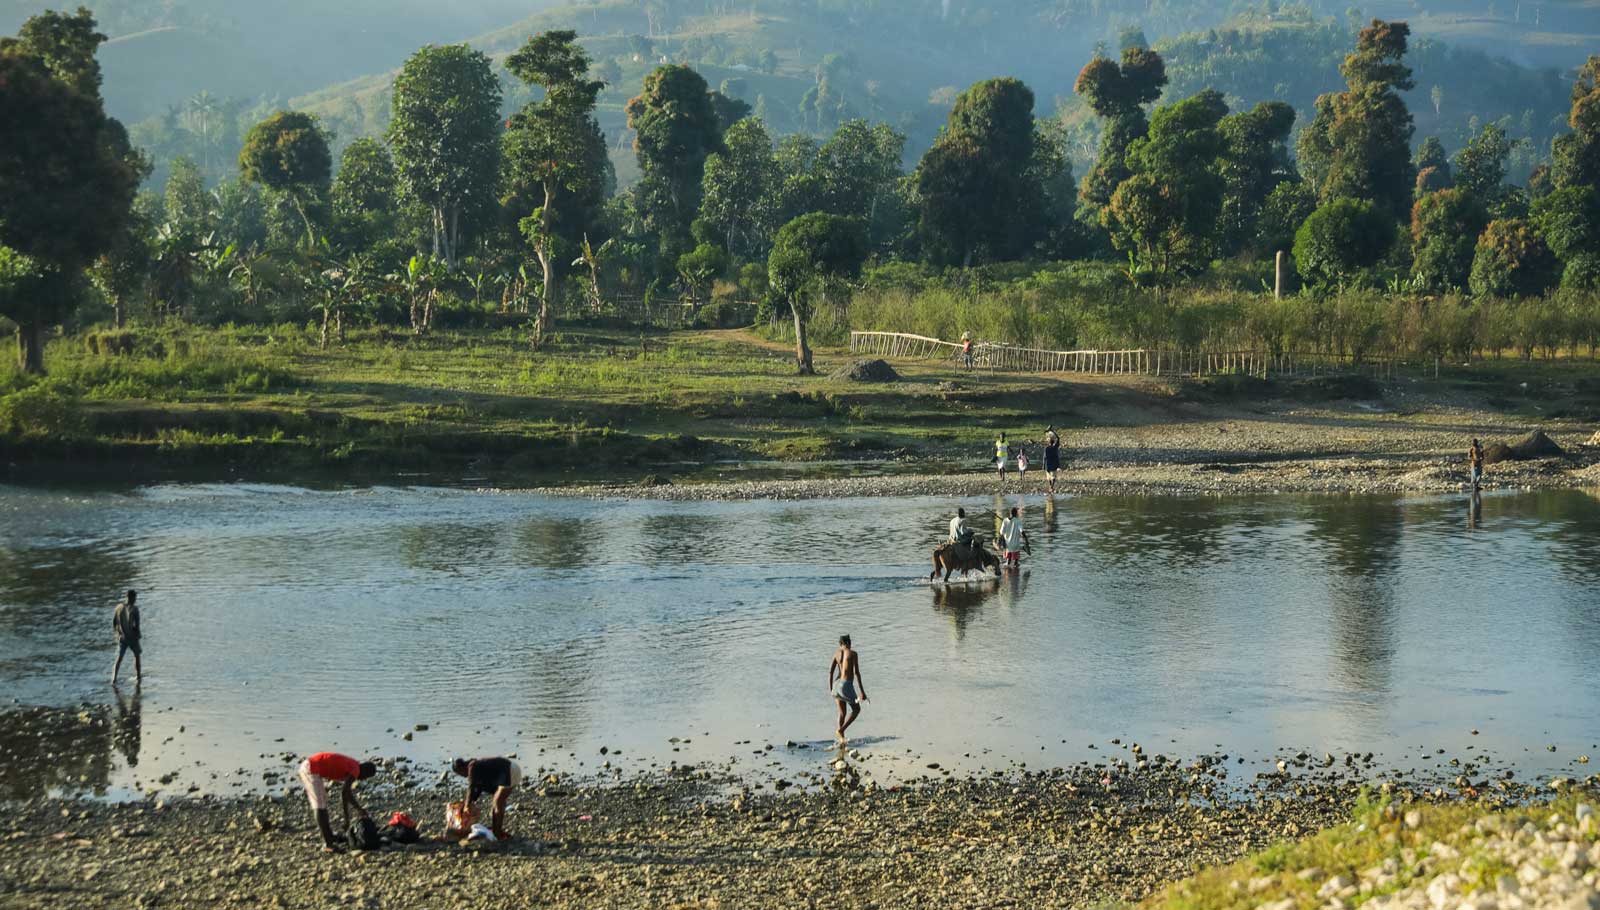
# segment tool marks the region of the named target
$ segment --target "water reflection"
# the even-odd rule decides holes
[[[1468,517],[1467,526],[1469,530],[1478,530],[1481,525],[1482,502],[1480,492],[1475,490],[1471,493],[1468,505]]]
[[[564,519],[552,518],[537,518],[525,522],[518,528],[516,535],[520,550],[530,565],[542,568],[559,569],[581,568],[591,559],[600,531],[600,522],[589,518]]]
[[[640,530],[642,554],[648,564],[694,565],[706,560],[709,554],[717,553],[724,544],[722,533],[727,525],[709,516],[686,514],[650,515],[642,520]]]
[[[116,716],[112,734],[113,744],[122,755],[126,766],[131,769],[137,767],[142,737],[142,690],[137,684],[130,694],[126,694],[119,688],[114,688]]]
[[[35,545],[0,546],[0,624],[20,634],[41,630],[59,631],[68,630],[81,635],[101,625],[109,630],[111,606],[122,591],[132,586],[140,573],[127,544],[117,541],[82,540],[69,543],[43,543]]]
[[[1226,525],[1220,521],[1211,504],[1205,501],[1186,498],[1151,496],[1129,497],[1081,497],[1073,500],[1086,542],[1095,553],[1113,562],[1137,561],[1162,563],[1179,566],[1199,566],[1208,564],[1222,547]]]
[[[113,767],[111,726],[106,707],[85,705],[72,708],[29,707],[0,713],[0,797],[10,800],[28,799],[55,790],[71,793],[104,793],[108,788]]]
[[[1339,681],[1347,688],[1374,698],[1388,694],[1391,683],[1390,665],[1394,655],[1395,600],[1393,571],[1405,532],[1405,517],[1398,500],[1392,498],[1351,496],[1320,499],[1308,513],[1308,528],[1316,549],[1335,570],[1329,591],[1333,631],[1332,654],[1341,671]]]
[[[406,528],[400,532],[401,549],[405,563],[409,567],[437,572],[460,573],[463,569],[482,565],[489,556],[497,551],[498,536],[492,528],[459,523],[429,523]]]
[[[934,612],[950,621],[958,641],[964,639],[969,625],[981,612],[983,606],[993,600],[999,595],[1002,586],[1000,579],[987,579],[965,584],[935,584],[931,586]]]

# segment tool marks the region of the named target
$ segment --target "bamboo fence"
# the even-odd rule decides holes
[[[1391,358],[1355,358],[1349,355],[1297,352],[1224,351],[1196,351],[1153,349],[1055,351],[982,341],[974,345],[973,359],[976,368],[1017,372],[1075,372],[1102,374],[1197,376],[1236,374],[1265,378],[1272,375],[1305,376],[1358,373],[1380,379],[1393,379],[1402,363]],[[960,359],[961,344],[908,333],[852,331],[850,342],[851,353],[887,358],[908,359]]]

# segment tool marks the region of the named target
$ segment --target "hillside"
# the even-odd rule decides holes
[[[1099,20],[1095,28],[1073,30],[1076,17],[1052,18],[1040,8],[1026,18],[974,24],[972,17],[943,19],[894,14],[877,5],[805,16],[783,4],[759,11],[689,15],[665,20],[635,0],[604,0],[594,5],[556,7],[473,39],[472,44],[500,58],[534,33],[553,28],[576,28],[610,87],[601,97],[599,120],[613,144],[613,162],[624,185],[636,174],[623,108],[649,70],[663,61],[690,63],[710,82],[747,101],[778,133],[828,131],[838,121],[854,115],[892,123],[908,135],[907,152],[914,160],[935,138],[956,90],[985,77],[1017,74],[1035,90],[1039,115],[1055,112],[1074,133],[1075,168],[1084,168],[1097,144],[1097,127],[1071,91],[1078,70],[1100,45],[1115,48],[1118,15]],[[1212,86],[1222,91],[1236,110],[1270,98],[1290,101],[1307,123],[1316,95],[1342,86],[1338,68],[1354,35],[1350,22],[1316,15],[1306,6],[1280,8],[1269,5],[1245,10],[1202,30],[1189,30],[1166,37],[1146,29],[1169,63],[1168,101]],[[1407,62],[1416,70],[1417,88],[1406,98],[1417,119],[1417,138],[1437,134],[1451,150],[1460,146],[1484,123],[1498,123],[1523,144],[1516,149],[1512,176],[1520,180],[1547,151],[1550,138],[1564,129],[1570,79],[1553,61],[1566,58],[1535,53],[1535,45],[1499,47],[1549,64],[1533,69],[1473,45],[1447,42],[1419,24]],[[293,104],[323,116],[342,141],[381,133],[388,121],[391,72],[368,76],[293,99]],[[838,106],[826,112],[800,110],[826,66]],[[1589,22],[1584,6],[1552,4],[1563,12],[1540,12],[1541,21]],[[1429,14],[1421,21],[1442,24],[1452,34],[1470,38],[1457,21]],[[526,99],[508,90],[508,108]],[[1573,44],[1570,60],[1582,57]]]

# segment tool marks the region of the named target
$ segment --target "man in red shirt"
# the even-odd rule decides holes
[[[334,838],[330,825],[326,781],[341,783],[341,799],[344,827],[349,828],[351,807],[355,809],[358,817],[367,817],[367,812],[355,799],[353,791],[354,781],[372,778],[378,769],[373,762],[359,762],[355,759],[338,753],[320,752],[309,757],[300,764],[298,772],[305,789],[323,839],[325,852],[335,853],[343,852]]]

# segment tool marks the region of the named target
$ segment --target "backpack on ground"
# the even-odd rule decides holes
[[[377,850],[381,848],[382,842],[377,826],[370,818],[362,816],[352,822],[347,833],[349,844],[352,849],[363,851]]]

